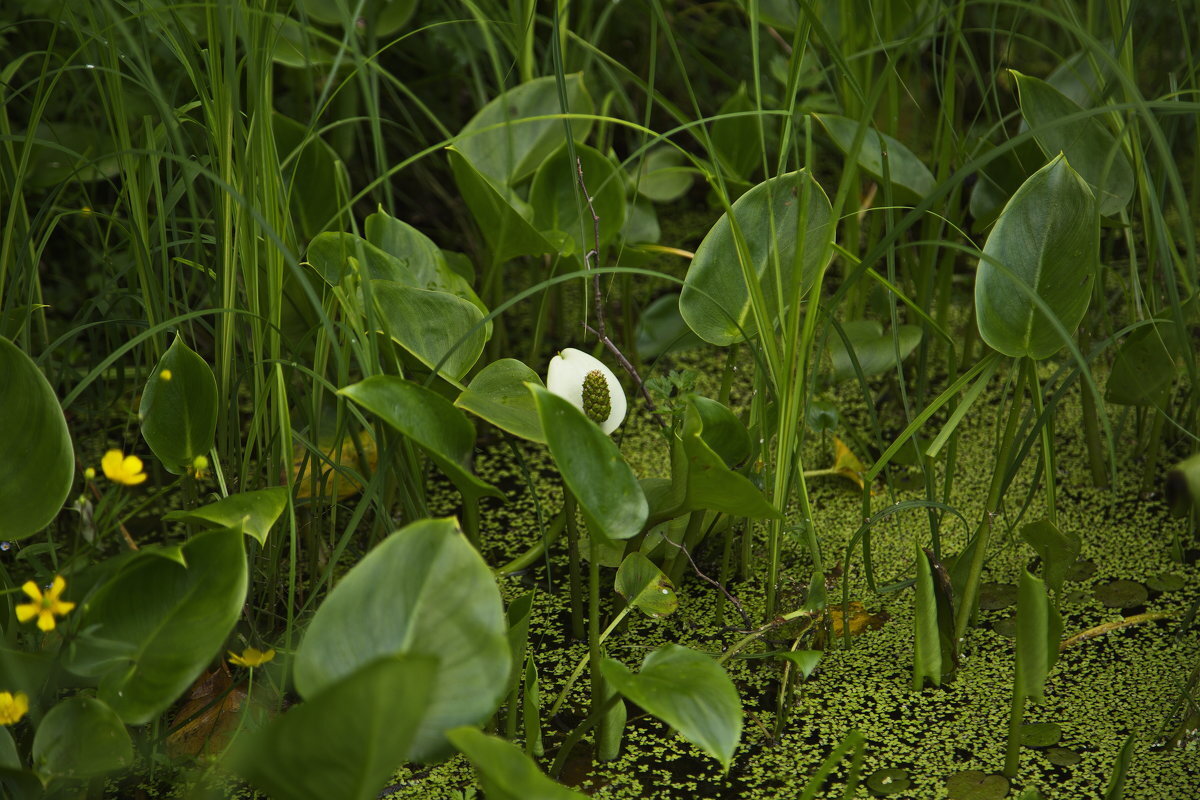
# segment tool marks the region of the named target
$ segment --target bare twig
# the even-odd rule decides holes
[[[1172,612],[1149,612],[1125,618],[1119,621],[1105,623],[1083,631],[1061,642],[1058,649],[1061,652],[1083,641],[1103,635],[1111,632],[1142,623],[1171,618],[1176,615]]]
[[[685,555],[697,576],[720,590],[739,612],[747,629],[752,628],[752,623],[741,602],[719,582],[708,576],[699,569],[687,547],[681,543],[674,542],[668,536],[664,536],[662,540],[679,549]]]

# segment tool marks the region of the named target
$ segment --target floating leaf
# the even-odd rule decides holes
[[[1054,124],[1060,119],[1084,111],[1078,104],[1044,81],[1012,70],[1016,79],[1022,116],[1026,119],[1038,144],[1049,158],[1061,154],[1071,161],[1099,198],[1099,212],[1107,216],[1116,214],[1130,202],[1134,188],[1134,171],[1121,145],[1097,115],[1074,120],[1068,124]]]
[[[1077,559],[1067,571],[1066,580],[1071,581],[1084,581],[1091,577],[1096,571],[1096,566],[1093,560],[1089,559]]]
[[[33,762],[45,782],[54,779],[72,779],[83,780],[128,767],[133,763],[133,746],[127,730],[119,715],[101,700],[83,695],[75,695],[60,702],[52,708],[38,724],[32,747]]]
[[[615,590],[624,597],[630,606],[636,607],[651,617],[662,617],[672,613],[678,608],[678,598],[670,581],[665,574],[640,552],[633,552],[622,561],[615,578]]]
[[[139,410],[143,438],[166,469],[174,474],[183,474],[197,456],[205,455],[213,448],[217,419],[217,387],[212,368],[178,336],[154,368],[145,386]]]
[[[883,154],[886,150],[888,161],[888,175],[893,186],[906,191],[907,199],[920,198],[931,193],[935,187],[935,179],[926,165],[910,150],[897,140],[872,128],[868,125],[857,152],[852,154],[851,150],[860,126],[858,121],[830,114],[814,114],[838,147],[845,155],[854,155],[859,166],[877,180],[884,180]]]
[[[1095,598],[1108,608],[1132,608],[1144,605],[1148,598],[1148,593],[1146,588],[1143,584],[1129,580],[1115,580],[1097,586],[1095,590]]]
[[[1075,751],[1069,748],[1057,747],[1050,747],[1044,751],[1045,756],[1052,764],[1065,767],[1074,766],[1082,761],[1082,757]]]
[[[1017,601],[1018,590],[1016,585],[1006,583],[986,582],[981,585],[979,592],[979,608],[983,610],[998,610],[1013,606]]]
[[[779,295],[788,303],[794,294],[803,297],[832,256],[829,248],[831,205],[823,189],[806,171],[801,170],[763,181],[738,199],[731,209],[747,245],[749,261],[746,272],[756,277],[765,304],[766,319],[773,322],[783,313],[776,300]],[[701,338],[713,344],[726,345],[739,342],[757,332],[751,305],[752,294],[746,282],[728,213],[720,217],[698,247],[687,274],[680,300],[680,311],[687,324]]]
[[[883,373],[895,367],[897,343],[892,332],[884,336],[882,323],[876,320],[857,320],[843,323],[841,327],[850,343],[862,374],[867,377]],[[840,381],[856,377],[854,366],[843,340],[836,332],[831,332],[826,345],[833,365],[833,380]],[[902,361],[911,354],[920,342],[922,335],[920,327],[905,324],[898,327],[898,340],[899,356]]]
[[[568,488],[574,495],[588,525],[589,532],[607,539],[628,539],[640,533],[648,515],[648,504],[634,473],[622,457],[615,443],[569,401],[536,384],[529,384],[550,451]]]
[[[220,527],[238,527],[246,534],[263,544],[271,528],[287,506],[288,493],[286,487],[276,487],[232,495],[216,502],[189,511],[179,510],[169,512],[163,516],[163,520],[192,520]]]
[[[673,727],[684,737],[718,760],[727,769],[740,737],[742,725],[742,709],[736,688],[722,667],[708,655],[674,644],[667,644],[646,656],[639,673],[633,674],[620,662],[606,658],[600,664],[602,674],[622,695]]]
[[[481,722],[495,711],[507,687],[511,660],[503,603],[491,571],[449,518],[417,521],[392,534],[372,550],[342,578],[316,612],[295,656],[295,688],[308,700],[378,659],[408,655],[428,657],[441,663],[427,692],[430,706],[402,760],[429,760],[446,754],[449,748],[443,733],[448,727]]]
[[[475,728],[461,727],[447,731],[447,737],[455,747],[465,754],[474,768],[480,784],[488,800],[583,800],[587,796],[571,790],[546,777],[532,760],[513,744],[501,738],[487,735]]]
[[[1149,578],[1146,582],[1148,588],[1161,592],[1176,591],[1184,587],[1185,583],[1185,579],[1181,576],[1176,574],[1163,572]]]
[[[866,777],[866,784],[869,790],[877,795],[884,796],[895,794],[906,791],[911,783],[907,771],[902,769],[889,768],[877,770]]]
[[[1009,201],[987,239],[977,271],[975,289],[978,328],[985,343],[1007,356],[1041,359],[1054,354],[1065,344],[1060,333],[1038,308],[1028,290],[1041,299],[1070,335],[1077,328],[1088,306],[1099,255],[1099,226],[1091,190],[1061,155],[1030,177]]]
[[[1056,723],[1045,722],[1047,723],[1028,723],[1021,725],[1019,733],[1021,746],[1033,748],[1045,748],[1058,743],[1062,734],[1061,727]]]
[[[0,339],[0,408],[0,451],[5,455],[0,461],[0,538],[7,540],[21,539],[36,533],[50,523],[62,507],[70,491],[74,478],[74,453],[65,417],[50,385],[31,359],[7,339]]]
[[[977,770],[966,770],[951,775],[947,780],[946,786],[948,793],[948,800],[1000,800],[1008,794],[1010,785],[1008,779],[1001,775],[987,774]]]
[[[534,400],[525,384],[542,385],[541,377],[522,362],[506,357],[490,364],[479,371],[455,401],[456,406],[474,414],[503,430],[525,439],[545,444],[545,437]]]

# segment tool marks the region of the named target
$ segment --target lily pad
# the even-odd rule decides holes
[[[1001,619],[994,622],[992,626],[995,632],[1007,638],[1015,638],[1016,632],[1016,619],[1014,614]]]
[[[872,793],[882,796],[896,794],[907,790],[911,784],[906,770],[893,768],[877,770],[866,777],[866,785]]]
[[[1046,758],[1052,763],[1058,766],[1072,766],[1080,762],[1082,758],[1077,752],[1069,748],[1058,746],[1053,746],[1044,751]]]
[[[1095,573],[1096,569],[1095,563],[1090,559],[1082,559],[1076,561],[1068,570],[1066,576],[1066,580],[1071,581],[1083,581],[1088,579]]]
[[[966,770],[950,776],[947,781],[948,800],[999,800],[1007,795],[1009,790],[1009,781],[1001,775],[989,774],[976,770]]]
[[[1143,584],[1128,580],[1114,580],[1096,587],[1095,596],[1105,606],[1111,608],[1130,608],[1143,605],[1148,598],[1148,591]]]
[[[1183,577],[1176,574],[1163,572],[1165,573],[1159,573],[1146,581],[1146,585],[1151,589],[1162,592],[1171,591],[1176,591],[1183,588],[1185,582]]]
[[[1020,742],[1022,746],[1034,748],[1045,748],[1056,744],[1060,741],[1062,733],[1061,728],[1057,723],[1046,722],[1048,723],[1029,723],[1021,725],[1020,734]]]
[[[986,582],[980,587],[979,607],[984,610],[997,610],[1010,607],[1015,604],[1017,597],[1017,589],[1016,585],[994,582]]]

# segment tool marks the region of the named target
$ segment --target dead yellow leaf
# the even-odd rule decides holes
[[[359,482],[349,478],[338,472],[327,462],[300,449],[293,464],[292,471],[297,488],[297,499],[311,499],[313,490],[312,469],[319,469],[318,487],[322,497],[329,500],[336,489],[336,499],[344,499],[360,492],[363,487]],[[353,437],[347,436],[336,446],[322,443],[322,451],[328,460],[361,473],[369,470],[373,472],[377,465],[378,454],[374,438],[364,433],[359,433],[356,437],[358,444],[357,448]],[[359,457],[360,448],[366,464],[361,463]]]
[[[860,489],[864,488],[863,475],[867,472],[867,468],[855,454],[838,438],[834,436],[835,460],[832,468],[834,473],[855,483]]]
[[[884,611],[874,614],[868,613],[860,602],[852,601],[848,605],[850,634],[854,637],[868,630],[880,629],[890,618]],[[840,603],[826,608],[825,613],[828,624],[829,635],[835,639],[843,635],[843,619],[842,606]],[[824,626],[820,626],[817,631],[814,643],[818,649],[824,649],[826,642],[825,637]]]

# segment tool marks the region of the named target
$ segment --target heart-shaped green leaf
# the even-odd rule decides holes
[[[450,164],[458,189],[482,233],[491,253],[493,263],[498,264],[517,257],[555,252],[557,248],[530,224],[527,214],[522,211],[523,204],[511,189],[498,187],[482,174],[468,158],[451,146],[447,151]]]
[[[59,702],[45,716],[38,725],[34,738],[32,751],[33,761],[43,780],[60,779],[86,779],[128,767],[133,763],[133,747],[127,729],[119,716],[107,705],[98,699],[82,695],[75,695]]]
[[[164,515],[163,520],[181,520],[196,521],[219,527],[238,527],[246,534],[263,544],[271,528],[287,506],[288,492],[285,486],[235,494],[196,509],[171,511]]]
[[[1016,618],[1016,669],[1017,683],[1014,690],[1036,701],[1041,701],[1046,677],[1058,657],[1062,623],[1059,613],[1050,605],[1044,582],[1024,570],[1021,577]]]
[[[398,655],[379,658],[326,686],[308,700],[291,708],[244,744],[234,757],[234,769],[273,797],[295,800],[327,800],[335,797],[350,800],[374,800],[392,772],[404,762],[423,723],[437,678],[438,659],[424,655]]]
[[[809,289],[830,257],[829,247],[831,205],[825,193],[806,171],[802,170],[763,181],[734,202],[732,211],[748,247],[747,271],[758,280],[768,319],[775,320],[781,313],[776,297],[782,296],[786,304],[797,290],[801,297]],[[746,282],[729,215],[725,214],[715,223],[697,249],[689,269],[680,299],[680,314],[695,333],[703,339],[717,345],[733,344],[757,333],[751,306],[751,292]],[[796,252],[802,238],[803,250]],[[804,197],[808,202],[800,209]]]
[[[508,684],[511,656],[503,603],[490,569],[462,535],[453,519],[427,519],[410,524],[386,538],[344,576],[317,611],[295,656],[295,688],[309,700],[376,659],[402,655],[426,656],[440,661],[432,687],[421,693],[429,697],[428,710],[403,758],[421,761],[439,758],[450,750],[443,731],[459,725],[480,723],[496,710]]]
[[[1021,111],[1039,145],[1049,158],[1062,153],[1091,186],[1099,200],[1099,212],[1107,216],[1116,214],[1128,204],[1133,194],[1134,174],[1129,160],[1117,139],[1097,116],[1090,116],[1065,124],[1054,124],[1060,119],[1084,111],[1079,105],[1046,82],[1013,70],[1018,89]]]
[[[505,357],[490,364],[479,371],[455,401],[456,406],[470,412],[503,430],[525,439],[544,444],[545,438],[533,399],[525,383],[542,384],[541,377],[522,362]]]
[[[483,175],[498,185],[514,185],[532,173],[555,150],[564,142],[563,122],[559,119],[529,119],[566,112],[587,115],[594,111],[593,101],[584,84],[582,73],[565,75],[566,109],[562,109],[555,76],[548,76],[534,79],[501,94],[484,106],[460,131],[455,147]],[[591,120],[579,119],[570,121],[572,137],[577,141],[584,141],[591,127]]]
[[[0,538],[14,540],[32,535],[50,523],[60,510],[70,491],[74,476],[74,453],[65,418],[51,387],[34,362],[10,341],[0,337],[0,406],[0,451],[6,455],[0,462]]]
[[[209,365],[177,336],[153,370],[146,384],[140,405],[141,427],[143,438],[166,469],[174,474],[182,474],[196,457],[207,453],[213,448],[217,418],[217,389],[215,377]]]
[[[637,173],[630,179],[636,183],[638,194],[652,202],[661,203],[669,203],[682,197],[692,186],[695,172],[694,168],[684,165],[684,155],[676,148],[664,145],[656,147],[647,152],[639,164]]]
[[[884,180],[883,153],[885,148],[888,158],[888,174],[892,185],[903,190],[907,199],[920,198],[932,192],[935,187],[935,178],[926,165],[910,150],[897,140],[868,126],[857,153],[851,153],[860,123],[848,118],[830,114],[815,115],[842,153],[855,157],[859,167],[878,180]]]
[[[447,292],[414,288],[396,282],[376,280],[371,282],[370,289],[379,312],[379,322],[384,332],[424,365],[457,380],[466,374],[478,359],[486,343],[486,329],[482,322],[484,314],[473,303]]]
[[[614,587],[617,592],[625,598],[629,605],[637,608],[652,617],[662,617],[673,613],[678,607],[678,599],[673,586],[667,576],[645,556],[639,552],[633,552],[623,560],[617,572]]]
[[[242,610],[247,588],[247,568],[241,529],[222,529],[198,534],[180,547],[187,566],[152,553],[139,553],[100,587],[81,607],[80,634],[69,648],[66,667],[79,675],[100,678],[99,697],[129,724],[145,724],[159,715],[185,691],[219,651]]]
[[[897,346],[892,332],[884,336],[882,323],[876,320],[856,320],[842,323],[842,329],[849,341],[864,377],[881,374],[895,367]],[[827,347],[832,363],[834,381],[841,381],[856,377],[854,366],[844,341],[835,331],[830,331]],[[899,359],[904,360],[919,344],[922,334],[921,329],[915,325],[901,324],[896,335],[898,339]]]
[[[309,18],[327,25],[344,25],[356,35],[368,30],[378,39],[387,37],[399,30],[408,20],[417,6],[418,0],[387,0],[383,2],[361,3],[354,0],[298,0],[298,4]]]
[[[438,393],[394,375],[377,375],[344,388],[339,391],[375,415],[423,448],[465,497],[473,501],[484,496],[504,497],[499,490],[476,476],[470,466],[474,448],[475,428],[466,415]]]
[[[674,644],[667,644],[646,656],[639,673],[633,674],[620,662],[606,658],[601,663],[601,672],[620,694],[673,727],[684,737],[718,760],[727,768],[739,741],[742,725],[742,709],[737,690],[723,668],[708,655]]]
[[[580,256],[596,247],[592,212],[580,191],[578,166],[571,160],[566,148],[562,147],[538,166],[530,187],[529,200],[537,227],[542,230],[564,231],[574,243],[573,253]],[[595,213],[599,218],[599,238],[601,246],[607,244],[621,231],[626,215],[625,189],[623,176],[612,162],[596,149],[577,143],[574,153],[581,163],[584,179]]]
[[[976,275],[975,296],[977,323],[981,336],[991,347],[1008,356],[1041,359],[1056,353],[1065,344],[1056,326],[1043,314],[1029,292],[1039,297],[1070,335],[1077,328],[1088,306],[1099,257],[1099,222],[1091,190],[1061,154],[1028,179],[1009,201],[986,242]]]
[[[607,539],[628,539],[640,533],[648,515],[647,501],[632,470],[622,457],[616,445],[601,429],[569,401],[536,384],[529,384],[546,438],[547,444],[568,489],[573,493],[588,525],[589,532]]]
[[[1056,592],[1060,591],[1069,571],[1079,554],[1081,546],[1080,536],[1073,531],[1063,531],[1048,519],[1042,519],[1021,527],[1020,536],[1037,552],[1043,563],[1042,574],[1048,586]]]
[[[470,760],[480,784],[488,800],[585,800],[586,796],[564,787],[544,775],[533,761],[517,747],[504,739],[486,734],[473,727],[458,727],[447,732],[447,739]]]

